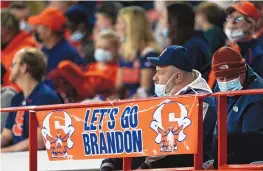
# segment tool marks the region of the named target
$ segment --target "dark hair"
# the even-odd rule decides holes
[[[117,16],[119,11],[122,7],[122,5],[118,2],[104,2],[100,8],[98,8],[97,13],[101,13],[105,15],[111,19],[113,24],[117,23],[116,22]]]
[[[35,80],[40,81],[42,80],[45,74],[47,66],[47,59],[45,55],[40,49],[34,48],[25,48],[21,55],[21,61],[19,62],[26,64],[28,67],[28,71]]]
[[[203,2],[197,6],[196,11],[197,13],[201,13],[205,15],[207,17],[207,21],[212,24],[218,26],[223,29],[223,25],[225,21],[226,15],[225,11],[220,7],[217,4],[209,2]]]
[[[20,29],[19,28],[19,22],[13,14],[8,10],[4,11],[2,11],[1,14],[1,26],[6,28],[13,32],[15,35],[19,33]]]
[[[170,39],[171,37],[171,42],[172,44],[181,45],[185,43],[185,41],[189,40],[192,36],[194,32],[195,18],[195,14],[192,7],[189,4],[181,2],[180,2],[169,5],[167,8],[168,12],[169,33],[169,35]]]

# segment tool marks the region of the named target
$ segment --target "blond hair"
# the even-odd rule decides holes
[[[144,9],[140,7],[135,6],[131,6],[129,7],[125,7],[121,9],[119,13],[118,18],[122,19],[126,24],[126,35],[125,42],[121,45],[121,49],[120,53],[121,55],[124,59],[129,61],[136,52],[137,50],[142,51],[147,47],[150,46],[157,51],[159,51],[159,47],[155,38],[152,31],[151,26]]]
[[[99,39],[103,39],[109,41],[109,43],[110,45],[115,47],[118,48],[119,46],[119,39],[113,30],[109,29],[108,30],[102,31],[99,35]]]

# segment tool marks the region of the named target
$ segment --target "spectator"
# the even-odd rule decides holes
[[[20,106],[41,105],[56,104],[61,102],[54,92],[45,85],[42,81],[45,72],[46,66],[46,58],[44,54],[40,50],[32,48],[26,48],[19,50],[15,55],[11,67],[11,72],[10,81],[17,84],[22,88],[22,92],[14,96],[11,103],[11,107]],[[11,112],[8,116],[5,127],[2,132],[0,137],[1,141],[1,152],[11,152],[28,150],[29,146],[28,138],[29,136],[29,115],[27,111],[20,111],[18,112]],[[40,128],[38,128],[38,149],[43,149],[44,147]]]
[[[183,45],[190,53],[193,57],[194,63],[194,69],[198,70],[207,81],[208,74],[210,70],[211,60],[212,55],[211,48],[207,40],[204,36],[203,32],[194,30],[195,20],[195,15],[193,10],[191,6],[185,3],[175,3],[167,6],[168,12],[168,35],[171,41],[171,44],[176,45]]]
[[[151,95],[151,90],[153,86],[152,77],[154,74],[154,67],[147,61],[147,57],[152,56],[150,57],[158,56],[159,52],[159,47],[155,39],[145,12],[141,7],[132,6],[130,7],[126,7],[121,9],[117,20],[116,29],[122,43],[120,49],[120,55],[121,55],[119,72],[118,73],[117,90],[121,98],[127,98],[146,97]],[[124,93],[120,93],[125,86],[126,90]],[[136,21],[136,24],[133,22]]]
[[[12,2],[9,6],[9,10],[10,8],[11,13],[13,13],[19,21],[20,23],[20,30],[23,30],[27,32],[30,32],[30,26],[27,22],[27,20],[30,14],[30,11],[26,3],[27,2],[21,1],[14,1],[16,2]]]
[[[260,17],[257,23],[257,33],[253,36],[258,39],[260,47],[263,49],[263,2],[261,1],[254,1],[252,2],[259,11],[260,13]]]
[[[94,34],[94,38],[96,41],[96,38],[99,33],[100,32],[104,30],[110,29],[114,29],[115,26],[118,13],[122,6],[119,2],[104,2],[101,7],[99,7],[96,13],[96,18]]]
[[[19,26],[19,22],[16,18],[11,12],[7,11],[2,11],[1,14],[1,59],[2,69],[5,70],[5,74],[3,75],[3,79],[2,86],[6,86],[8,85],[13,87],[17,90],[19,90],[19,88],[13,84],[10,83],[9,79],[10,71],[10,67],[14,56],[16,52],[23,48],[28,47],[35,47],[36,45],[35,41],[33,40],[32,36],[24,31],[20,31]]]
[[[197,6],[196,11],[196,19],[195,26],[200,30],[204,31],[205,36],[212,48],[213,53],[223,46],[225,45],[225,41],[226,37],[223,30],[223,25],[225,21],[225,14],[223,10],[217,4],[209,2],[202,2]]]
[[[92,38],[91,34],[92,30],[91,29],[91,25],[89,21],[87,10],[85,6],[81,5],[74,5],[66,10],[65,15],[67,17],[68,21],[67,25],[69,30],[68,35],[68,39],[77,49],[81,57],[85,58],[85,64],[90,64],[88,63],[94,62],[93,53],[94,55],[94,47]]]
[[[148,57],[149,62],[156,66],[156,70],[157,72],[153,78],[155,85],[155,92],[158,97],[165,96],[173,96],[187,94],[193,94],[212,93],[212,91],[209,87],[206,82],[201,76],[200,72],[193,70],[193,62],[192,57],[185,47],[173,45],[166,48],[160,57]],[[141,158],[133,158],[132,163],[133,169],[137,169],[141,164],[141,169],[156,168],[166,168],[188,166],[193,166],[193,155],[173,155],[171,156],[145,157],[147,159],[143,162]],[[216,120],[216,113],[214,109],[213,100],[211,97],[205,99],[203,114],[204,122],[204,159],[206,160],[212,157],[212,150],[213,132]],[[122,170],[122,161],[119,159],[105,159],[102,163],[101,170]],[[108,167],[113,166],[115,167]]]
[[[96,42],[95,58],[96,62],[89,64],[85,70],[83,70],[79,67],[70,62],[66,61],[60,63],[57,69],[50,73],[50,77],[56,86],[58,91],[61,95],[65,102],[78,102],[88,98],[88,99],[92,99],[97,95],[101,101],[107,98],[113,93],[117,78],[118,64],[117,65],[118,55],[119,41],[117,36],[116,36],[113,31],[108,31],[100,34]]]
[[[49,72],[56,68],[59,63],[60,62],[64,60],[69,60],[75,63],[80,64],[82,63],[82,60],[77,51],[66,39],[65,41],[64,35],[66,20],[65,16],[59,11],[57,9],[53,8],[46,8],[43,12],[36,16],[33,16],[29,18],[29,23],[36,26],[35,31],[35,37],[37,41],[43,43],[44,48],[43,46],[42,50],[45,54],[47,57],[47,71]]]
[[[256,32],[256,22],[259,20],[260,16],[259,12],[257,10],[254,5],[250,2],[245,1],[243,2],[237,2],[232,6],[226,9],[227,15],[227,21],[225,25],[225,32],[229,40],[235,44],[229,45],[232,47],[237,48],[240,50],[241,54],[246,60],[247,64],[260,76],[263,77],[263,51],[260,47],[257,40],[253,38],[253,34],[257,33]]]
[[[227,164],[248,164],[254,161],[263,160],[263,150],[262,146],[263,142],[263,117],[262,113],[263,107],[263,95],[256,95],[232,96],[228,96],[227,121],[227,160],[228,158]],[[230,91],[256,89],[263,89],[263,81],[246,63],[238,51],[228,47],[223,47],[214,54],[212,62],[212,69],[217,80],[217,84],[214,92],[221,91],[221,92]],[[214,161],[206,166],[207,169],[217,168],[217,164],[218,132],[217,125],[214,132],[213,151]]]
[[[227,36],[230,41],[230,47],[234,48],[241,52],[241,55],[245,58],[247,63],[259,76],[263,77],[263,51],[260,47],[258,40],[253,38],[256,32],[256,22],[259,20],[260,16],[257,10],[254,5],[250,2],[236,2],[230,7],[226,9],[227,15],[227,21],[225,24],[225,32]],[[210,87],[213,88],[215,85],[216,80],[214,74],[210,71],[208,82]]]

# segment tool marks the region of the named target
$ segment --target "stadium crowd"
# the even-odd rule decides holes
[[[263,1],[245,1],[225,2],[205,1],[113,1],[23,1],[1,1],[1,107],[7,107],[71,103],[79,102],[102,101],[121,99],[137,99],[155,96],[156,97],[231,91],[263,88]],[[227,115],[228,135],[228,164],[247,164],[257,161],[263,161],[263,95],[245,95],[247,96],[228,97],[228,111]],[[28,112],[1,113],[1,152],[12,152],[28,150],[29,119]],[[217,168],[217,98],[207,97],[204,102],[204,162],[204,169],[210,169]],[[193,154],[192,155],[151,156],[132,159],[132,169],[138,169],[193,166]],[[105,171],[118,170],[122,169],[122,159],[104,159],[101,165],[101,170]],[[45,147],[42,139],[41,130],[38,128],[38,149],[42,151]]]

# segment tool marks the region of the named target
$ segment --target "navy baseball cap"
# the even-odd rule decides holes
[[[148,57],[147,60],[153,65],[162,67],[169,66],[171,66],[170,65],[187,72],[192,72],[193,68],[193,59],[191,55],[186,48],[182,46],[172,45],[171,45],[164,50],[159,57]]]

